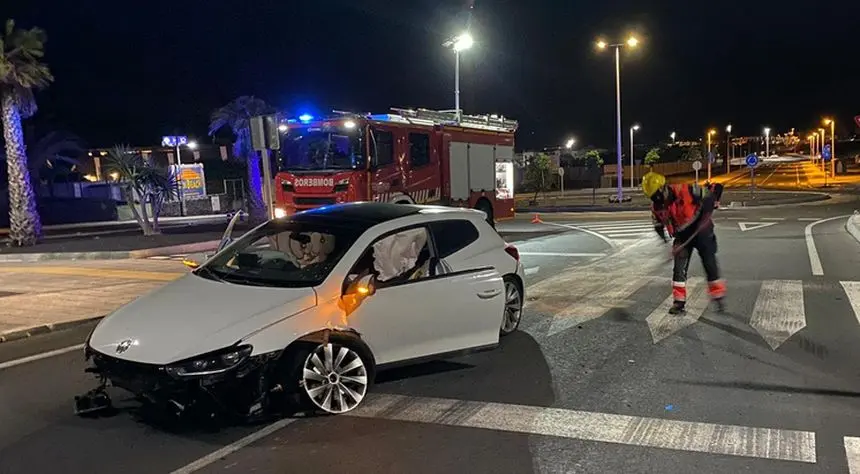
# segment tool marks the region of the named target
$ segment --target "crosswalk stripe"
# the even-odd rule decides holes
[[[803,283],[799,280],[764,280],[762,284],[750,320],[750,326],[757,330],[774,351],[789,338],[806,326],[806,320],[804,306]]]
[[[633,303],[627,300],[641,288],[657,279],[656,277],[646,276],[623,279],[609,278],[599,281],[600,288],[589,288],[587,298],[576,302],[564,308],[555,315],[551,324],[548,335],[553,335],[567,330],[579,324],[601,317],[612,309],[628,307]]]
[[[840,283],[844,290],[857,320],[860,322],[860,282],[852,281],[841,281]]]
[[[672,315],[668,313],[673,304],[674,300],[670,294],[646,319],[654,344],[697,322],[707,308],[709,300],[703,278],[689,278],[686,285],[687,294],[686,309],[685,313],[680,315]]]
[[[816,439],[815,432],[684,421],[545,407],[388,394],[375,394],[368,397],[362,406],[345,415],[354,417],[423,423],[447,426],[483,429],[606,443],[694,452],[810,463],[816,463]]]
[[[849,470],[849,474],[860,474],[860,438],[845,436],[844,439],[844,446],[846,453],[846,457]]]

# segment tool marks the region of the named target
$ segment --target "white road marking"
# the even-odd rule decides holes
[[[614,276],[597,281],[597,285],[592,285],[582,299],[571,304],[555,314],[548,335],[553,335],[567,330],[584,322],[599,318],[611,310],[617,308],[628,308],[633,304],[627,299],[634,293],[657,278],[649,276],[624,278],[620,279]]]
[[[798,221],[814,222],[822,219],[817,217],[813,217],[811,218],[797,218]]]
[[[860,282],[854,281],[842,281],[840,282],[848,298],[856,319],[860,322]]]
[[[634,446],[668,449],[683,451],[812,463],[816,462],[815,432],[683,421],[544,407],[387,394],[377,394],[368,398],[362,406],[346,416],[424,423],[448,426],[474,428]]]
[[[535,267],[526,268],[523,273],[527,276],[530,276],[535,274],[539,272],[540,268],[539,266]]]
[[[812,274],[818,276],[820,276],[824,274],[820,259],[815,245],[812,230],[816,225],[838,219],[847,218],[851,216],[850,214],[818,220],[807,225],[804,232],[811,266]]]
[[[293,418],[288,418],[277,421],[239,440],[209,454],[191,463],[171,472],[171,474],[188,474],[199,470],[231,454],[236,452],[249,445],[282,429],[298,419]]]
[[[687,293],[686,312],[680,315],[672,315],[668,313],[674,301],[672,294],[666,298],[646,319],[653,340],[655,344],[668,337],[697,322],[706,309],[710,301],[708,296],[703,278],[690,278],[687,282]],[[671,287],[667,287],[667,291],[671,291]]]
[[[6,369],[20,365],[48,358],[83,349],[85,347],[84,343],[72,346],[63,348],[34,355],[6,362],[0,363],[0,370]]]
[[[778,221],[783,221],[787,219],[785,218],[770,218],[766,217],[761,219],[762,220],[769,221],[767,220]]]
[[[860,438],[845,436],[844,438],[844,445],[849,472],[849,474],[860,474]]]
[[[755,230],[771,226],[778,224],[775,222],[738,222],[738,225],[741,231],[746,232],[744,231]]]
[[[520,252],[520,256],[539,256],[562,257],[604,257],[607,255],[604,253],[569,253],[547,252]]]
[[[775,350],[793,335],[807,326],[805,316],[802,280],[764,280],[753,309],[750,324],[774,350]]]
[[[582,232],[587,233],[600,239],[607,243],[610,247],[614,248],[617,246],[615,242],[601,234],[595,232],[585,228],[570,224],[557,224],[548,222],[544,224],[549,224],[570,229],[577,230]]]

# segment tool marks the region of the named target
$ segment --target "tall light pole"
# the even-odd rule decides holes
[[[733,148],[731,145],[731,139],[732,125],[730,124],[726,128],[727,136],[727,140],[726,169],[728,174],[731,171],[730,164]]]
[[[821,128],[818,128],[818,132],[821,138],[818,140],[819,146],[820,151],[821,149],[821,168],[822,172],[826,174],[825,162],[823,154],[823,147],[826,143],[825,136],[825,129]]]
[[[672,133],[671,131],[670,138],[672,139],[672,143],[675,144],[676,138],[676,133],[674,130]]]
[[[711,154],[711,137],[717,133],[715,129],[710,129],[707,134],[708,154],[707,158],[708,164],[707,172],[709,177],[707,179],[710,183],[712,175]]]
[[[809,143],[810,151],[810,156],[814,164],[814,135],[810,134],[807,138]]]
[[[443,43],[443,46],[453,49],[455,53],[455,111],[458,122],[459,122],[462,116],[460,105],[460,52],[470,49],[474,44],[474,40],[470,33],[465,32]]]
[[[607,44],[604,40],[599,40],[596,44],[598,48],[602,50],[608,47],[614,48],[615,52],[616,100],[617,130],[616,136],[617,156],[617,198],[619,203],[622,203],[623,193],[622,189],[623,185],[622,141],[621,128],[621,100],[620,77],[620,50],[624,45],[634,48],[638,45],[639,41],[636,37],[632,36],[625,43]]]
[[[769,127],[765,127],[764,129],[765,137],[766,149],[765,156],[769,158],[770,157],[769,146],[769,138],[771,129]]]
[[[831,177],[835,177],[835,161],[836,157],[835,150],[835,120],[828,118],[823,120],[824,125],[830,125],[831,129],[831,159]]]
[[[631,190],[635,188],[634,179],[634,132],[639,130],[641,128],[637,123],[630,128],[630,168],[631,166],[630,174],[630,178]]]

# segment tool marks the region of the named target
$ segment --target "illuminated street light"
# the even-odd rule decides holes
[[[187,145],[189,149],[194,150],[196,150],[198,146],[198,144],[194,141],[189,141]]]
[[[635,47],[639,44],[639,40],[631,35],[625,43],[608,44],[605,40],[599,39],[596,43],[597,47],[602,50],[611,47],[615,49],[615,65],[616,87],[616,110],[617,120],[616,129],[617,169],[616,173],[617,177],[617,198],[619,203],[622,203],[623,193],[622,138],[621,125],[622,121],[621,110],[620,66],[620,51],[622,47]]]
[[[825,136],[825,129],[819,127],[817,130],[820,137],[818,140],[819,145],[819,149],[821,153],[821,167],[822,173],[826,173],[825,162],[823,154],[823,147],[826,143]]]
[[[462,115],[460,107],[460,75],[459,71],[460,67],[460,52],[470,49],[474,44],[474,40],[470,33],[466,32],[443,43],[443,46],[453,49],[455,53],[455,111],[458,122],[459,122]]]
[[[766,141],[766,150],[765,157],[768,158],[770,157],[769,146],[769,138],[771,130],[768,126],[764,130]]]
[[[640,130],[640,125],[634,124],[630,129],[630,165],[631,169],[630,171],[630,175],[631,191],[634,187],[635,189],[634,178],[634,132]]]
[[[676,138],[676,133],[674,130],[673,132],[671,132],[670,137],[672,140],[674,145]]]
[[[835,162],[836,158],[835,149],[835,120],[826,117],[823,121],[824,125],[830,125],[831,129],[831,149],[830,153],[831,169],[831,177],[835,177]]]
[[[567,140],[565,146],[567,149],[571,149],[574,145],[576,141],[576,140],[572,138]]]
[[[707,159],[708,163],[708,177],[707,179],[709,183],[712,175],[711,154],[711,137],[717,133],[716,129],[712,129],[707,132],[708,155]]]
[[[727,136],[727,152],[726,157],[727,173],[730,172],[730,164],[732,156],[733,146],[731,146],[731,139],[732,125],[728,124],[726,128]]]

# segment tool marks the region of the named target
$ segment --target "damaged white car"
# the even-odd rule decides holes
[[[478,211],[457,208],[375,203],[355,203],[320,208],[262,224],[223,248],[192,272],[120,308],[99,323],[86,342],[85,354],[99,380],[97,388],[76,399],[76,411],[81,414],[111,407],[107,385],[125,389],[142,402],[162,405],[179,414],[200,409],[207,414],[222,411],[245,418],[263,414],[315,410],[333,414],[348,412],[361,404],[378,371],[394,365],[429,360],[497,346],[499,338],[518,329],[524,298],[524,273],[517,249],[506,243]]]

